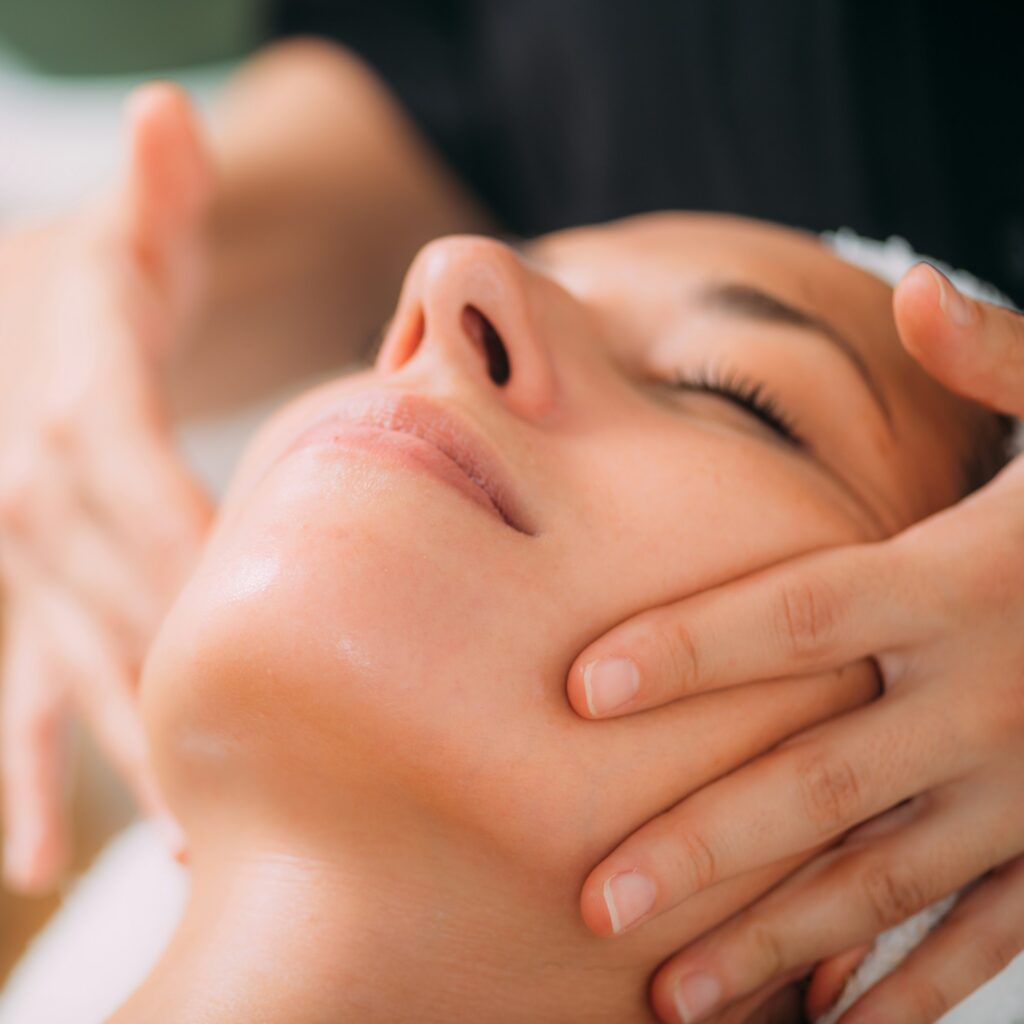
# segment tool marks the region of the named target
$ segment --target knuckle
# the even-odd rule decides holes
[[[784,583],[779,596],[779,630],[790,652],[798,657],[821,651],[830,641],[834,635],[839,616],[839,605],[838,598],[834,591],[821,577],[805,576]]]
[[[759,977],[765,979],[773,977],[785,971],[788,965],[783,942],[777,931],[770,926],[762,923],[754,923],[747,927],[747,939],[757,966]]]
[[[986,980],[998,974],[1024,950],[1024,937],[1018,939],[1002,930],[985,933],[977,936],[972,948],[977,980]]]
[[[911,870],[886,864],[870,866],[862,875],[862,886],[874,923],[881,932],[907,919],[927,905],[928,901],[924,888]]]
[[[674,690],[685,692],[694,689],[699,678],[699,662],[696,642],[690,629],[675,616],[669,615],[665,627],[659,631],[665,645],[664,662],[670,675]]]
[[[907,1020],[930,1024],[940,1019],[951,1007],[953,1003],[937,979],[923,975],[916,978],[907,992]]]
[[[861,805],[861,793],[857,775],[852,766],[845,760],[831,755],[818,753],[812,756],[798,766],[797,775],[806,813],[812,824],[823,837],[828,837],[856,822]]]
[[[718,880],[718,869],[717,860],[713,847],[699,834],[690,830],[686,830],[677,835],[674,846],[677,868],[681,877],[685,879],[690,891],[695,892],[708,888]]]

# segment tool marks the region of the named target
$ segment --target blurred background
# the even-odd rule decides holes
[[[237,63],[261,44],[267,36],[265,5],[259,0],[47,0],[0,0],[0,232],[18,223],[57,214],[106,184],[117,174],[122,153],[121,110],[125,96],[138,83],[154,76],[179,81],[206,108]],[[68,885],[85,868],[105,841],[132,818],[132,805],[120,781],[108,770],[85,735],[78,736],[72,805],[75,864]],[[0,888],[0,986],[25,946],[56,907],[59,896],[23,900]]]
[[[179,0],[172,4],[159,0],[0,0],[0,228],[13,220],[41,216],[64,208],[108,180],[118,167],[120,112],[125,95],[136,84],[154,76],[180,81],[206,104],[235,64],[262,42],[267,33],[265,5],[259,0]]]

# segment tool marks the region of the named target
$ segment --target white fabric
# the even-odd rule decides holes
[[[834,232],[822,232],[821,239],[842,259],[882,279],[893,287],[912,266],[924,261],[942,271],[964,295],[1016,310],[1013,301],[992,285],[963,270],[954,268],[942,261],[915,251],[906,240],[898,236],[891,236],[884,242],[860,236],[850,228],[843,227]]]
[[[33,943],[12,974],[0,997],[0,1024],[102,1024],[149,973],[176,928],[187,898],[188,874],[172,860],[156,831],[148,824],[136,824],[114,839],[65,899],[57,914]]]

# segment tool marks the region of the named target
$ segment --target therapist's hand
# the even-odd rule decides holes
[[[151,85],[136,92],[128,106],[130,154],[127,179],[116,193],[54,224],[0,238],[0,577],[3,617],[0,746],[4,824],[4,871],[7,884],[26,891],[42,890],[56,882],[68,852],[62,812],[68,712],[80,713],[145,810],[162,822],[173,840],[175,825],[165,814],[149,764],[136,696],[137,677],[147,645],[206,533],[210,502],[174,452],[159,386],[161,368],[183,330],[197,297],[200,217],[212,189],[212,171],[185,97],[171,85]]]
[[[639,616],[593,643],[574,663],[568,681],[570,701],[580,716],[594,718],[633,713],[695,694],[752,681],[843,668],[863,658],[875,658],[884,685],[880,700],[811,730],[688,798],[633,834],[588,876],[582,896],[583,917],[598,934],[612,934],[611,900],[621,930],[638,926],[721,880],[801,852],[818,855],[764,898],[663,965],[652,984],[654,1004],[665,1021],[698,1021],[791,971],[825,961],[810,992],[811,1012],[821,1011],[877,934],[967,883],[980,878],[945,921],[895,973],[872,989],[843,1018],[844,1024],[872,1021],[931,1022],[994,974],[1024,947],[1024,459],[1018,458],[982,491],[887,541],[817,553]],[[903,278],[893,298],[897,324],[904,346],[944,385],[1005,412],[1024,415],[1024,319],[1010,312],[965,299],[930,267],[919,265]]]

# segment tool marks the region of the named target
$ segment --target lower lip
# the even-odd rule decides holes
[[[424,472],[453,488],[504,522],[504,517],[486,491],[473,481],[457,463],[437,447],[416,435],[373,426],[346,423],[329,422],[317,425],[292,446],[292,451],[318,447],[335,448],[362,451],[387,459],[405,468]]]

